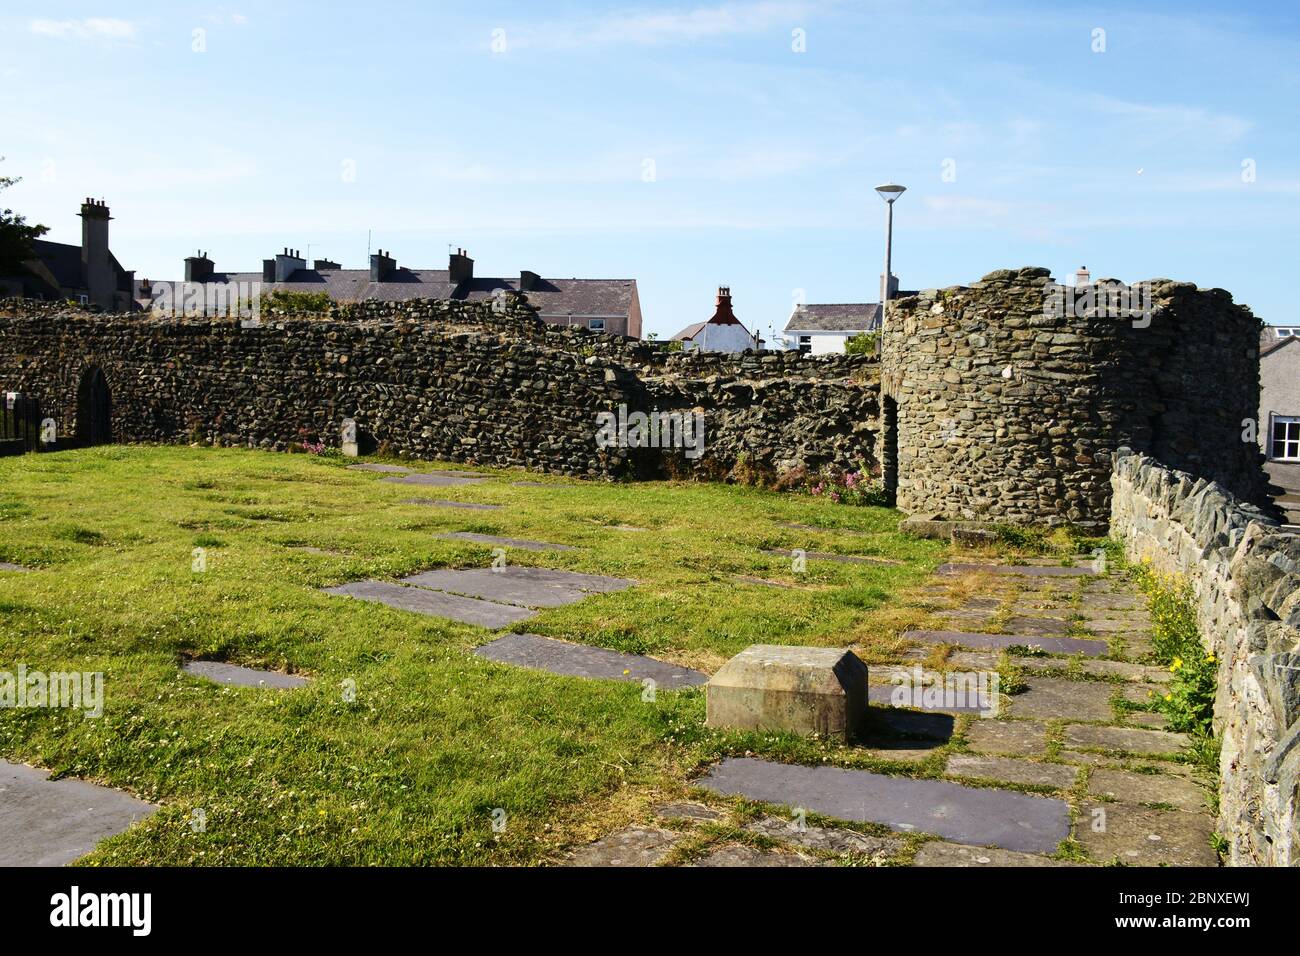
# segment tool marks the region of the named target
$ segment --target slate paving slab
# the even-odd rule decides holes
[[[1218,866],[1218,857],[1210,843],[1214,829],[1214,819],[1207,814],[1173,810],[1155,810],[1129,804],[1109,803],[1086,803],[1081,806],[1076,836],[1092,859],[1102,863],[1116,860],[1127,865],[1148,866]],[[1096,816],[1098,809],[1104,816]]]
[[[444,486],[454,486],[475,484],[487,480],[485,477],[447,474],[423,473],[414,473],[396,477],[392,477],[381,479],[382,482],[389,483],[413,485]]]
[[[744,825],[746,831],[778,841],[797,845],[804,848],[840,854],[859,854],[869,856],[877,861],[890,858],[898,854],[903,848],[903,842],[895,838],[869,835],[842,828],[824,827],[771,816],[765,816]]]
[[[1011,647],[1037,647],[1048,653],[1069,654],[1081,654],[1092,657],[1104,656],[1110,649],[1105,641],[1063,637],[1041,637],[1013,634],[994,634],[941,630],[909,630],[900,635],[905,639],[928,644],[952,644],[970,648],[1004,649]]]
[[[968,787],[953,782],[891,776],[827,766],[808,767],[743,757],[727,759],[712,768],[697,784],[715,793],[805,809],[827,816],[853,821],[879,823],[899,830],[933,833],[959,842],[1032,852],[1052,852],[1069,833],[1069,811],[1064,801],[1012,792]]]
[[[690,801],[678,801],[655,807],[655,816],[662,820],[691,822],[693,823],[714,821],[722,818],[725,814],[718,810],[701,803]]]
[[[1078,777],[1078,768],[1059,764],[1041,763],[1002,757],[955,754],[949,758],[945,771],[948,775],[973,779],[980,779],[1017,784],[1047,786],[1063,790],[1073,785]]]
[[[0,562],[0,571],[17,572],[29,572],[32,570],[20,565],[7,562]]]
[[[1081,577],[1095,575],[1095,571],[1089,568],[1071,567],[1056,565],[1011,565],[960,563],[948,563],[937,568],[935,573],[941,575],[956,575],[974,573],[987,573],[997,575],[1010,575],[1040,577]]]
[[[1040,755],[1046,751],[1046,729],[1043,724],[1031,721],[980,720],[972,723],[965,729],[965,737],[972,750],[985,754]]]
[[[322,590],[328,594],[345,596],[380,603],[396,609],[450,619],[490,629],[498,629],[534,617],[536,612],[524,608],[476,599],[418,587],[407,586],[372,580],[364,580]]]
[[[124,792],[70,778],[50,782],[48,771],[0,760],[0,866],[63,866],[87,854],[103,839],[125,831],[131,824],[152,814],[157,808]]]
[[[1073,725],[1066,725],[1064,736],[1064,745],[1072,749],[1085,750],[1091,749],[1112,750],[1154,755],[1177,754],[1189,744],[1189,737],[1180,733],[1132,728]]]
[[[657,687],[670,690],[707,683],[707,674],[651,658],[562,641],[534,634],[510,634],[478,648],[473,653],[490,660],[570,676],[639,682],[647,678],[654,680]]]
[[[915,857],[913,865],[920,867],[1017,867],[1065,867],[1086,865],[1076,862],[1052,859],[1043,856],[991,848],[956,844],[943,841],[932,841],[924,844]]]
[[[954,733],[955,723],[953,716],[943,713],[906,710],[889,707],[872,706],[868,709],[866,738],[871,739],[883,737],[927,739],[937,741],[947,741]],[[914,748],[915,743],[908,743]]]
[[[791,867],[824,866],[829,864],[805,855],[791,852],[772,850],[762,850],[742,844],[725,844],[691,865],[698,867]]]
[[[896,560],[870,556],[844,555],[814,551],[803,551],[804,556],[809,560],[818,560],[839,563],[883,565],[897,565],[903,563]],[[785,557],[794,557],[794,552],[789,549],[761,549],[767,554]]]
[[[1016,717],[1109,721],[1115,719],[1110,700],[1116,688],[1112,684],[1095,681],[1073,681],[1064,679],[1034,676],[1030,678],[1026,689],[1010,698],[1009,715]]]
[[[302,677],[271,671],[260,670],[214,661],[187,661],[180,667],[186,673],[221,684],[234,686],[280,689],[290,689],[305,686],[310,682]]]
[[[1070,631],[1070,624],[1066,619],[1018,615],[1013,615],[1006,621],[1005,628],[1007,633],[1017,635],[1026,635],[1036,637],[1063,637]]]
[[[683,837],[681,833],[653,826],[633,825],[605,836],[591,844],[578,850],[570,856],[565,865],[576,867],[644,867],[654,865],[664,858]]]
[[[502,506],[489,504],[466,502],[462,502],[440,499],[408,498],[402,500],[402,504],[415,504],[420,505],[484,511],[500,510]]]
[[[616,592],[633,586],[636,582],[628,579],[543,568],[508,565],[502,568],[439,569],[418,573],[403,579],[405,583],[503,603],[537,607],[557,607],[583,599],[591,594]]]
[[[536,551],[554,550],[559,551],[571,551],[576,549],[571,546],[544,542],[471,532],[452,532],[436,535],[440,538],[460,540],[490,546],[501,546],[518,548],[523,550]]]
[[[1135,773],[1121,770],[1097,768],[1093,770],[1088,781],[1089,793],[1126,803],[1145,804],[1165,804],[1184,811],[1201,812],[1207,809],[1207,792],[1190,779],[1164,774]]]
[[[347,470],[356,471],[360,471],[403,474],[412,472],[412,468],[397,465],[378,463],[359,463],[346,466]]]

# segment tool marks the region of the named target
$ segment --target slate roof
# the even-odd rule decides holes
[[[500,290],[518,291],[518,279],[476,277],[460,284],[451,282],[448,270],[412,269],[399,267],[385,282],[371,283],[369,269],[297,270],[284,282],[261,283],[261,293],[267,295],[278,290],[311,293],[326,292],[334,301],[400,301],[418,298],[469,300],[474,301],[489,299]],[[631,279],[551,279],[539,278],[526,295],[543,316],[624,317],[630,314],[636,283]],[[214,272],[209,282],[262,282],[261,271],[244,273]]]
[[[58,289],[51,290],[55,295],[63,290],[84,289],[86,285],[82,269],[81,246],[35,238],[31,243],[33,258],[41,263],[58,285]],[[115,288],[119,291],[131,292],[126,279],[126,273],[110,250],[109,259],[115,278]]]
[[[688,341],[693,339],[708,323],[706,322],[698,322],[689,325],[671,337],[671,340]]]
[[[1260,331],[1259,354],[1261,358],[1270,353],[1295,340],[1297,336],[1293,335],[1287,336],[1279,336],[1274,326],[1266,326]]]
[[[879,303],[851,303],[847,304],[805,304],[796,307],[783,331],[852,331],[857,332],[874,330],[878,323],[880,308]]]

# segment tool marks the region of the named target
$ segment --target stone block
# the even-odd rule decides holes
[[[770,645],[754,645],[741,652],[721,667],[707,685],[707,726],[719,728],[754,730],[779,730],[836,737],[860,737],[864,729],[867,710],[867,666],[851,652],[840,649]]]

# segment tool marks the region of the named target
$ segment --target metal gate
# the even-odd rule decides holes
[[[84,374],[78,393],[76,436],[77,444],[83,447],[111,443],[113,439],[111,422],[112,412],[111,392],[102,370],[94,365]]]
[[[3,405],[0,409],[0,455],[12,455],[41,450],[42,416],[38,400],[20,393],[8,392],[3,395]]]

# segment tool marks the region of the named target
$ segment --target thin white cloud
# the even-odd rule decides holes
[[[505,27],[508,47],[528,48],[569,49],[626,45],[651,46],[679,42],[695,42],[717,37],[759,32],[778,26],[798,27],[800,19],[808,13],[811,4],[795,0],[762,0],[752,3],[726,3],[714,6],[662,11],[631,9],[596,18],[549,23],[517,30]]]
[[[120,19],[92,17],[78,20],[74,19],[55,20],[49,19],[38,19],[31,21],[30,29],[33,34],[61,39],[124,41],[133,39],[136,34],[136,27],[132,22]]]
[[[1253,125],[1249,120],[1229,114],[1211,112],[1202,108],[1176,104],[1144,104],[1098,95],[1084,97],[1084,104],[1096,112],[1124,121],[1136,121],[1155,138],[1162,139],[1180,135],[1222,143],[1235,141],[1250,131]]]

